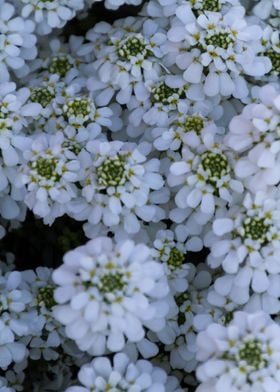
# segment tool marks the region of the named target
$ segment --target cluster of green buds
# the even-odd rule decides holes
[[[267,362],[262,351],[262,343],[255,339],[253,340],[248,340],[244,342],[242,342],[242,344],[236,356],[236,360],[237,362],[244,361],[248,367],[249,366],[253,370],[258,370],[264,368],[267,364]]]
[[[44,108],[46,108],[52,101],[55,97],[55,96],[54,92],[50,89],[46,87],[36,87],[32,89],[31,88],[30,100],[31,102],[38,103]]]
[[[53,57],[49,65],[48,70],[51,74],[57,74],[62,77],[65,77],[67,73],[72,67],[71,63],[70,63],[68,58],[65,54],[64,56],[57,56]]]
[[[126,181],[126,161],[125,156],[118,154],[115,156],[106,158],[102,163],[96,170],[98,184],[103,187],[116,186],[123,185]]]
[[[57,173],[57,159],[55,158],[43,158],[39,157],[36,161],[31,162],[31,168],[36,171],[37,175],[38,175],[39,179],[51,180],[55,182],[59,181],[61,177],[61,175]]]
[[[65,115],[66,120],[76,121],[81,121],[82,123],[86,123],[95,113],[95,107],[91,99],[87,98],[79,97],[77,98],[68,100],[68,101],[63,107],[64,117]]]
[[[49,285],[39,288],[37,295],[36,300],[38,306],[44,306],[48,309],[52,309],[52,307],[56,305],[56,303],[54,299],[54,287],[50,285]]]
[[[214,34],[210,34],[206,36],[205,41],[206,46],[208,46],[210,45],[215,47],[222,48],[226,50],[233,45],[235,41],[234,40],[230,33],[226,32],[221,32]]]
[[[147,46],[143,37],[139,34],[138,34],[127,38],[119,43],[117,47],[117,53],[120,59],[123,60],[129,60],[134,57],[140,57],[143,59],[147,58],[150,53],[150,52],[147,48]]]
[[[99,290],[104,294],[111,293],[119,292],[124,290],[127,285],[127,282],[125,278],[125,274],[124,274],[120,272],[112,272],[101,275],[100,279],[100,283],[98,285]]]
[[[206,11],[215,12],[219,12],[221,9],[221,5],[219,0],[190,0],[191,5],[194,12],[197,13],[195,12],[201,13]]]
[[[194,131],[197,135],[200,135],[202,130],[204,127],[204,119],[200,116],[191,115],[187,117],[183,123],[178,123],[184,130],[186,132]]]
[[[280,74],[280,51],[278,52],[277,52],[272,49],[268,49],[264,54],[264,56],[268,57],[271,61],[272,65],[272,68],[270,72],[271,73],[277,76],[279,76]]]
[[[268,235],[271,227],[270,225],[266,223],[265,218],[255,217],[246,217],[246,218],[243,223],[241,232],[244,239],[250,239],[254,241],[256,241],[261,245],[265,245],[269,242]]]
[[[169,87],[165,82],[161,82],[156,86],[154,86],[151,90],[151,101],[154,105],[155,103],[170,104],[175,103],[177,102],[179,97],[182,95],[182,91],[180,89],[176,88]]]
[[[170,251],[169,257],[167,261],[167,263],[170,269],[172,270],[180,268],[183,264],[185,259],[185,254],[175,247],[172,247]]]
[[[201,155],[201,165],[204,170],[208,173],[208,179],[209,183],[215,186],[216,182],[224,176],[230,173],[230,166],[228,162],[228,160],[225,154],[221,153],[216,153],[209,151],[207,151]]]

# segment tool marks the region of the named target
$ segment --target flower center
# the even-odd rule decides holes
[[[64,77],[71,68],[71,64],[69,62],[67,57],[66,56],[60,57],[56,56],[58,57],[54,57],[51,62],[48,69],[50,73],[59,75],[62,77]]]
[[[222,177],[230,172],[230,168],[228,164],[228,161],[225,155],[221,153],[215,153],[208,151],[202,154],[201,164],[204,170],[208,173],[210,182],[211,181],[215,182]]]
[[[39,176],[43,177],[43,178],[48,180],[52,180],[56,182],[59,181],[60,177],[56,172],[57,164],[57,160],[54,158],[49,159],[43,158],[38,158],[37,161],[31,163],[32,168],[36,170]]]
[[[89,99],[81,98],[77,98],[72,100],[71,100],[65,104],[63,109],[65,114],[68,119],[72,116],[78,117],[80,118],[87,119],[91,112],[92,107],[92,103]]]
[[[4,119],[8,118],[7,104],[3,102],[0,102],[0,119]]]
[[[202,3],[201,7],[203,11],[219,12],[221,8],[221,6],[219,0],[203,0]]]
[[[263,54],[268,57],[271,61],[272,65],[272,69],[270,72],[274,73],[277,75],[279,75],[280,73],[280,53],[278,53],[270,49]]]
[[[119,272],[113,272],[115,273],[110,273],[102,275],[100,278],[99,290],[104,294],[113,292],[117,291],[121,291],[125,288],[127,284],[125,280],[124,279],[124,274],[123,274]]]
[[[32,92],[29,99],[33,102],[35,102],[41,104],[42,107],[47,107],[55,97],[55,96],[48,88],[44,87],[37,87],[32,90]]]
[[[195,133],[199,135],[201,132],[204,126],[204,122],[202,118],[199,116],[188,116],[185,121],[183,125],[185,132],[195,131]]]
[[[271,226],[265,223],[265,219],[263,218],[254,217],[254,218],[249,217],[247,218],[246,218],[243,224],[244,233],[243,236],[246,239],[251,239],[259,242],[259,243],[264,245],[264,244],[268,242],[267,234]]]
[[[246,361],[247,364],[257,370],[262,368],[266,366],[266,361],[263,357],[262,351],[261,348],[261,344],[259,341],[255,340],[249,340],[245,342],[244,342],[239,350],[238,354],[237,355],[237,360],[242,360]]]
[[[124,184],[126,180],[125,169],[125,161],[124,157],[118,155],[111,158],[106,158],[102,163],[96,170],[97,174],[97,180],[99,185],[107,187],[110,186],[116,186]]]
[[[118,47],[117,51],[119,58],[124,60],[128,60],[138,55],[142,55],[145,59],[147,57],[148,53],[147,48],[146,50],[146,45],[143,39],[139,37],[129,37]]]
[[[180,95],[179,93],[179,89],[175,88],[172,88],[168,86],[163,82],[162,82],[157,86],[152,88],[152,92],[151,101],[152,103],[156,103],[169,104],[170,102],[170,98],[175,94]]]
[[[44,286],[46,287],[41,287],[38,291],[36,300],[38,305],[42,305],[42,304],[46,306],[46,308],[51,309],[56,303],[54,299],[54,287],[50,286]]]
[[[167,263],[170,269],[174,269],[179,268],[181,267],[184,261],[184,254],[176,248],[175,247],[170,250],[170,253],[169,258],[167,262]]]
[[[226,32],[222,33],[219,33],[211,35],[205,38],[205,41],[207,46],[212,45],[212,46],[221,48],[226,49],[233,45],[234,41],[230,34]]]

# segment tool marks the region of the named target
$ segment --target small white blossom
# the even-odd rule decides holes
[[[183,390],[178,386],[178,381],[174,378],[168,377],[164,370],[153,366],[148,360],[139,360],[135,362],[131,362],[127,355],[122,353],[114,355],[112,365],[108,358],[104,357],[96,358],[90,363],[83,366],[80,370],[78,376],[83,387],[75,386],[66,389],[66,392],[90,392],[91,390],[112,392],[117,390],[138,391],[175,392],[179,392]]]
[[[32,18],[36,24],[37,30],[39,34],[45,35],[50,33],[52,29],[64,27],[65,23],[74,17],[77,11],[82,9],[84,4],[83,0],[20,0],[22,3],[22,16],[25,18]]]
[[[35,26],[33,22],[29,20],[25,20],[19,16],[16,15],[16,10],[14,6],[4,0],[0,0],[0,83],[8,81],[10,78],[10,70],[13,70],[17,75],[23,70],[23,73],[28,73],[28,67],[25,63],[26,60],[34,60],[37,54],[36,43],[36,37],[32,34]]]
[[[227,326],[223,326],[216,324],[211,324],[205,331],[200,333],[197,338],[198,352],[197,356],[198,360],[203,362],[198,368],[196,373],[198,378],[202,383],[200,387],[197,388],[197,392],[219,392],[224,390],[248,392],[258,391],[263,392],[279,391],[279,372],[278,365],[280,348],[279,343],[280,330],[279,326],[275,323],[264,313],[247,314],[243,312],[236,312],[232,322]]]
[[[260,49],[258,41],[261,38],[262,30],[259,26],[248,23],[245,16],[245,10],[242,6],[231,7],[225,15],[215,12],[206,11],[197,17],[189,4],[183,4],[178,7],[176,11],[176,16],[172,22],[172,26],[168,33],[168,37],[171,42],[178,43],[182,43],[190,49],[182,54],[178,46],[178,54],[175,58],[176,63],[180,69],[184,70],[183,77],[187,82],[197,84],[203,84],[204,91],[207,96],[214,96],[220,94],[225,97],[232,94],[235,96],[244,97],[246,93],[245,89],[239,92],[235,85],[236,77],[242,80],[238,83],[242,83],[243,74],[255,76],[261,76],[270,71],[271,65],[270,59],[259,55]]]
[[[66,325],[66,334],[75,341],[80,349],[95,355],[102,355],[108,350],[115,352],[122,350],[126,341],[137,342],[143,339],[145,334],[144,326],[155,331],[159,330],[164,327],[166,315],[168,311],[167,297],[169,289],[162,265],[153,259],[150,249],[141,244],[137,245],[130,241],[114,244],[110,238],[101,237],[90,241],[85,245],[67,253],[64,258],[64,264],[54,271],[53,279],[59,286],[55,292],[55,299],[59,305],[54,307],[54,315],[62,324]]]
[[[240,115],[233,117],[229,126],[230,131],[224,141],[234,150],[240,153],[240,159],[236,162],[235,169],[236,175],[240,178],[244,179],[245,185],[253,192],[260,190],[266,190],[268,186],[278,184],[280,180],[279,167],[280,169],[280,143],[278,139],[280,116],[280,94],[274,86],[270,85],[266,85],[259,90],[259,95],[258,102],[250,104],[245,107]]]
[[[142,149],[131,143],[123,143],[119,141],[107,142],[92,141],[88,143],[87,148],[90,152],[81,156],[81,163],[85,173],[81,182],[81,197],[69,204],[69,213],[77,219],[82,220],[87,219],[90,223],[95,225],[101,222],[106,226],[114,229],[118,225],[122,225],[126,231],[132,234],[140,231],[140,219],[145,222],[158,221],[164,216],[164,212],[157,204],[161,204],[162,194],[164,203],[168,194],[168,189],[163,189],[164,181],[159,171],[160,165],[160,161],[155,158],[149,159],[142,153]]]
[[[26,186],[26,194],[24,201],[28,207],[41,217],[48,223],[52,223],[56,217],[63,215],[66,211],[67,203],[77,195],[77,189],[74,183],[78,181],[79,175],[80,164],[78,160],[73,159],[72,153],[69,157],[67,148],[63,147],[64,138],[62,133],[59,132],[55,135],[42,134],[29,139],[30,147],[24,151],[24,161],[19,168],[19,173],[15,185],[19,187]]]
[[[210,247],[211,251],[208,260],[209,265],[214,268],[221,266],[228,275],[220,279],[220,284],[214,287],[219,292],[230,293],[233,282],[236,290],[232,290],[230,297],[234,302],[244,304],[249,298],[249,288],[252,288],[253,292],[259,293],[263,293],[268,290],[274,278],[280,271],[279,257],[280,245],[279,236],[280,214],[277,206],[278,200],[277,195],[258,192],[254,197],[247,193],[241,203],[235,205],[227,210],[225,209],[218,210],[213,223],[213,229],[205,236],[205,244]]]

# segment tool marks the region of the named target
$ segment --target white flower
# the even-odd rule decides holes
[[[181,209],[186,208],[199,209],[209,220],[213,215],[217,207],[224,204],[232,203],[238,194],[242,193],[243,189],[242,183],[236,180],[233,170],[235,157],[221,144],[215,141],[214,134],[207,132],[202,143],[195,142],[195,136],[191,135],[195,149],[190,149],[186,143],[182,149],[182,160],[178,160],[170,165],[170,173],[168,176],[168,184],[172,187],[177,187],[178,191],[175,197],[176,205]],[[199,128],[197,130],[197,140],[200,135]]]
[[[37,117],[41,109],[40,104],[28,102],[30,95],[30,91],[26,88],[16,90],[16,84],[12,82],[7,82],[0,85],[0,127],[1,131],[0,138],[0,148],[5,165],[9,166],[14,166],[19,163],[20,157],[18,147],[23,141],[23,132],[29,125],[32,117]]]
[[[51,279],[52,270],[47,268],[39,267],[35,271],[29,270],[23,271],[22,274],[26,287],[29,287],[33,297],[28,308],[28,312],[33,311],[33,319],[30,319],[30,323],[35,323],[35,316],[37,319],[39,327],[37,332],[33,331],[30,334],[30,339],[25,340],[29,348],[29,357],[33,360],[39,360],[42,356],[46,361],[58,359],[59,355],[58,349],[62,344],[65,339],[65,335],[64,330],[60,324],[55,320],[52,314],[52,308],[56,303],[53,295],[55,286]]]
[[[196,374],[198,378],[203,384],[196,390],[199,392],[205,391],[209,392],[234,391],[251,392],[256,391],[265,392],[280,391],[279,381],[280,375],[278,364],[280,352],[279,340],[280,334],[280,327],[275,323],[264,313],[247,314],[243,312],[236,312],[232,321],[227,327],[216,324],[212,324],[203,332],[198,335],[197,342],[198,350],[197,359],[203,362],[198,368]]]
[[[251,292],[249,297],[249,291],[247,286],[244,289],[242,273],[240,273],[240,278],[236,279],[234,275],[225,275],[216,278],[212,290],[209,291],[207,299],[210,304],[228,311],[228,316],[242,304],[242,309],[245,311],[250,313],[260,311],[270,314],[277,314],[280,309],[280,302],[279,298],[280,286],[280,278],[278,274],[270,276],[270,286],[264,293]]]
[[[112,105],[112,109],[108,107],[96,107],[95,100],[83,87],[85,82],[83,78],[77,77],[75,72],[70,70],[66,73],[62,79],[60,70],[52,74],[49,72],[40,76],[39,78],[31,79],[30,84],[30,101],[40,105],[42,109],[32,125],[36,133],[40,128],[49,133],[54,134],[60,129],[65,134],[67,139],[83,143],[99,136],[103,127],[109,128],[111,130],[118,130],[122,124],[118,118],[119,114],[118,107]],[[55,63],[49,65],[55,67]],[[65,61],[61,58],[62,63]]]
[[[104,104],[108,103],[114,93],[116,93],[116,101],[122,104],[128,104],[132,95],[136,96],[138,100],[144,101],[149,94],[144,83],[149,80],[157,80],[163,69],[160,63],[163,53],[160,47],[166,39],[165,31],[159,28],[158,24],[154,21],[143,18],[137,18],[129,17],[121,21],[117,21],[113,26],[108,25],[103,22],[98,24],[91,30],[87,34],[87,38],[91,41],[95,42],[99,39],[102,43],[94,51],[94,61],[91,65],[96,72],[88,81],[88,86],[89,90],[97,92],[96,100]],[[90,50],[95,49],[91,45]],[[84,46],[87,48],[88,44]],[[112,91],[110,95],[109,90]]]
[[[107,108],[101,108],[97,109],[94,104],[93,100],[87,96],[78,96],[74,98],[69,98],[64,104],[62,108],[62,113],[67,122],[73,127],[78,128],[85,127],[89,135],[88,138],[92,138],[99,134],[101,130],[101,125],[109,127],[112,125],[110,118],[112,115],[111,109]]]
[[[161,198],[165,202],[168,195],[168,190],[163,188],[164,182],[162,177],[159,173],[160,161],[155,158],[148,160],[144,154],[149,153],[149,148],[144,150],[131,143],[123,143],[119,141],[107,142],[92,141],[88,143],[87,148],[92,154],[84,154],[81,158],[81,163],[85,174],[81,183],[82,192],[81,193],[82,197],[69,204],[69,213],[77,219],[82,220],[86,219],[92,224],[97,224],[101,222],[106,226],[112,228],[117,227],[122,224],[127,232],[132,233],[137,233],[140,229],[140,219],[146,222],[154,221],[158,221],[163,218],[165,212],[156,205],[162,203]],[[161,211],[158,219],[159,210]]]
[[[137,342],[143,339],[145,333],[144,326],[152,330],[159,330],[164,327],[166,315],[169,309],[166,300],[169,290],[163,268],[160,263],[154,261],[150,253],[150,249],[141,244],[136,245],[130,240],[114,245],[110,238],[101,237],[90,241],[86,245],[69,252],[65,256],[63,265],[54,271],[53,279],[59,286],[55,292],[55,299],[59,305],[54,307],[54,315],[62,324],[66,325],[66,334],[75,341],[80,349],[95,355],[102,355],[108,350],[115,352],[122,350],[126,341]]]
[[[27,304],[31,302],[32,297],[28,290],[22,288],[22,277],[20,272],[16,271],[12,271],[0,277],[0,284],[1,288],[0,301],[1,305],[0,308],[2,313],[7,312],[10,314],[23,312],[25,309]]]
[[[195,340],[198,332],[206,328],[212,322],[222,322],[221,316],[223,315],[223,311],[214,306],[210,305],[207,299],[208,288],[211,283],[211,276],[208,270],[201,263],[197,268],[192,264],[188,264],[189,272],[188,276],[189,286],[186,291],[175,296],[175,301],[180,311],[168,318],[166,327],[157,333],[158,340],[166,345],[164,347],[166,353],[169,353],[169,362],[173,369],[183,369],[187,372],[191,372],[197,367],[197,362],[195,358],[197,349]]]
[[[0,277],[0,284],[1,290],[0,301],[1,305],[0,334],[0,368],[5,369],[13,362],[19,363],[27,356],[27,350],[24,344],[20,340],[21,336],[26,336],[29,332],[28,326],[24,321],[21,315],[26,309],[32,298],[28,290],[25,289],[22,284],[22,277],[20,272],[16,271],[11,271]]]
[[[228,209],[222,209],[218,211],[213,223],[213,231],[207,234],[205,240],[205,245],[210,246],[211,252],[207,260],[212,269],[222,266],[227,275],[220,279],[220,284],[214,287],[219,292],[229,293],[231,298],[234,302],[244,304],[249,298],[249,288],[258,293],[263,293],[267,291],[272,284],[273,276],[278,276],[280,269],[279,257],[280,245],[279,236],[280,214],[277,206],[278,200],[277,193],[268,194],[259,192],[254,197],[247,193],[242,201]],[[235,290],[230,293],[231,287],[233,282],[235,285]]]
[[[188,98],[191,99],[196,100],[196,92],[188,91],[189,87],[184,81],[182,77],[178,75],[169,75],[159,78],[157,82],[151,81],[145,82],[150,94],[149,99],[143,100],[144,107],[140,107],[140,112],[137,116],[142,115],[145,123],[149,125],[154,125],[163,126],[167,125],[169,119],[173,114],[178,112],[185,113],[188,107]],[[129,110],[134,110],[135,113],[137,109],[134,109],[134,105],[137,106],[136,102],[131,101],[130,105],[128,106]],[[133,118],[136,114],[132,112],[130,116],[130,121],[134,124]],[[202,98],[199,96],[198,101]]]
[[[64,138],[62,133],[59,132],[55,135],[42,134],[29,139],[30,145],[24,152],[24,163],[20,164],[18,177],[15,181],[15,185],[19,187],[26,186],[26,195],[24,200],[27,206],[36,214],[43,218],[45,222],[52,223],[56,217],[63,215],[66,210],[68,202],[77,195],[77,189],[74,183],[78,181],[80,165],[78,160],[73,160],[73,153],[69,156],[67,148],[63,147]]]
[[[171,377],[168,377],[164,370],[153,366],[148,360],[139,360],[135,362],[131,362],[127,355],[120,353],[114,356],[112,365],[108,358],[104,357],[96,358],[90,363],[83,366],[80,370],[78,376],[83,387],[75,386],[67,388],[65,392],[76,392],[105,391],[111,392],[119,390],[135,391],[176,392],[182,391],[178,384],[178,381]]]
[[[253,9],[254,13],[260,18],[263,19],[267,19],[271,16],[277,15],[277,11],[279,17],[280,5],[280,1],[278,0],[260,0],[262,1],[258,1],[258,3]]]
[[[58,38],[51,39],[51,41],[47,41],[43,38],[40,43],[43,49],[39,50],[38,57],[40,60],[40,66],[45,70],[51,75],[54,74],[59,75],[61,79],[68,78],[71,73],[71,79],[75,76],[79,76],[79,68],[81,59],[77,57],[76,53],[80,48],[83,41],[82,37],[75,36],[71,36],[68,43],[61,42]]]
[[[30,90],[30,94],[29,101],[33,103],[39,104],[41,106],[41,110],[37,117],[35,117],[36,121],[36,127],[45,126],[47,120],[52,118],[56,113],[58,107],[60,110],[59,116],[61,113],[61,109],[68,95],[66,92],[68,85],[72,82],[72,78],[65,77],[63,81],[60,78],[58,74],[48,75],[48,74],[43,76],[39,75],[34,75],[29,75],[28,86]],[[77,89],[77,83],[74,88],[72,85],[72,90],[75,89],[75,93],[82,88]],[[58,126],[59,125],[57,120],[56,122]]]
[[[26,18],[30,17],[34,19],[39,34],[49,34],[53,28],[59,28],[63,27],[66,23],[68,21],[74,17],[77,11],[82,9],[84,4],[83,0],[20,0],[23,4],[22,12],[22,16]]]
[[[188,282],[186,278],[188,274],[189,267],[185,260],[185,254],[188,247],[185,243],[177,239],[174,234],[172,230],[161,230],[157,232],[156,237],[153,244],[155,249],[154,248],[154,253],[156,258],[163,263],[164,267],[172,293],[178,293],[182,292],[186,290],[188,286]]]
[[[239,76],[241,79],[243,73],[254,76],[261,76],[271,70],[271,63],[269,58],[259,56],[260,49],[258,41],[261,37],[262,31],[260,27],[256,25],[250,25],[245,18],[245,9],[240,6],[232,7],[224,15],[219,12],[212,12],[206,11],[197,17],[189,4],[183,4],[178,7],[176,11],[176,16],[172,22],[172,26],[168,33],[168,37],[171,42],[178,43],[182,42],[184,46],[187,45],[190,49],[182,54],[178,46],[178,54],[175,58],[176,63],[180,69],[184,70],[183,78],[190,83],[202,83],[206,96],[214,96],[220,94],[223,96],[236,95],[235,81],[233,77]],[[246,91],[241,94],[244,96]]]
[[[8,81],[10,78],[10,70],[12,70],[16,73],[19,72],[26,67],[28,73],[28,68],[25,64],[25,60],[34,60],[37,54],[37,51],[35,46],[36,42],[36,37],[32,33],[34,29],[34,24],[31,20],[26,21],[19,16],[15,16],[15,7],[11,4],[3,0],[1,0],[0,5],[0,83]]]
[[[278,29],[274,29],[269,25],[264,28],[261,44],[263,45],[263,52],[266,57],[270,58],[272,65],[271,71],[268,76],[261,77],[263,79],[268,79],[272,81],[277,81],[280,74],[280,45],[279,40],[280,42],[279,34],[280,34]]]
[[[278,139],[280,115],[280,94],[274,86],[270,85],[266,85],[259,90],[259,102],[250,104],[245,107],[240,115],[233,117],[229,125],[230,131],[224,141],[233,149],[239,152],[241,156],[235,166],[235,171],[237,176],[245,180],[245,185],[253,192],[260,190],[266,190],[268,186],[278,184],[280,180],[279,167],[280,169],[280,143]]]
[[[202,143],[204,138],[207,133],[212,133],[212,136],[219,131],[218,127],[215,124],[212,119],[197,113],[191,113],[185,114],[179,113],[164,127],[157,127],[152,130],[152,134],[155,139],[154,144],[155,148],[160,151],[169,150],[177,150],[184,145],[187,145],[192,148],[197,148]],[[210,112],[211,109],[207,107],[207,102],[204,101],[204,109],[202,106],[200,111]]]

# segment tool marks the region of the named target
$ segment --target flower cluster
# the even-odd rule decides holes
[[[280,392],[279,360],[280,356],[280,82],[280,1],[276,0],[150,0],[105,0],[104,5],[97,0],[0,0],[0,371],[0,391],[69,392],[146,392]]]

